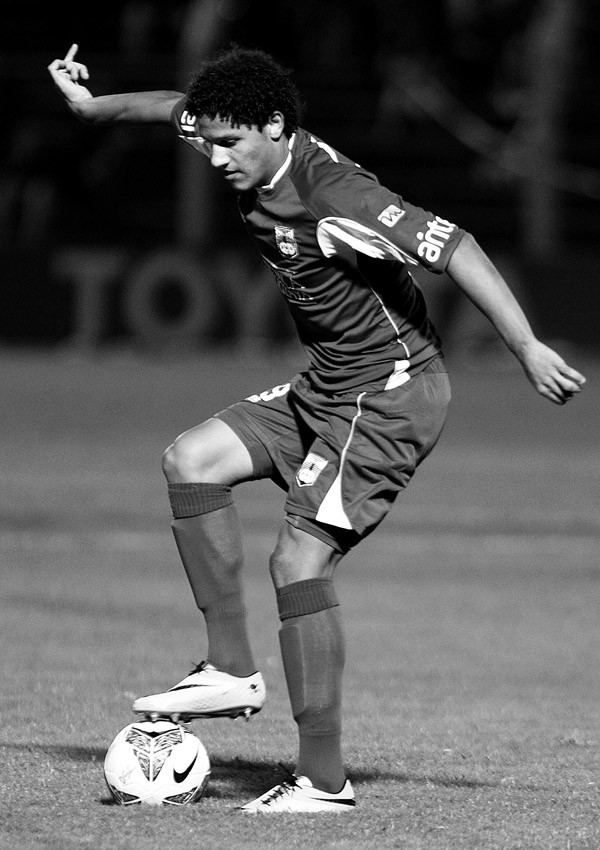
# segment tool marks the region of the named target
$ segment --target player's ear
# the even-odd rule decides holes
[[[278,141],[284,135],[285,118],[281,112],[275,111],[269,118],[267,125],[267,129],[270,136],[273,141]]]

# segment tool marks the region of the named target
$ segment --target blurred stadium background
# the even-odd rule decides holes
[[[373,171],[407,199],[471,229],[500,266],[524,302],[540,336],[596,354],[600,346],[597,335],[600,200],[600,57],[596,48],[600,15],[599,0],[304,0],[300,3],[287,0],[110,0],[95,8],[69,2],[57,6],[24,0],[6,7],[0,37],[3,126],[0,144],[0,342],[6,346],[67,347],[92,353],[107,348],[159,349],[266,348],[289,344],[292,331],[279,295],[262,270],[239,223],[230,193],[168,128],[86,127],[68,114],[45,68],[75,40],[91,72],[91,90],[97,94],[138,89],[184,89],[196,62],[231,41],[267,49],[292,68],[306,101],[304,125]],[[430,302],[448,351],[493,353],[495,345],[483,320],[478,321],[443,280],[426,281]]]

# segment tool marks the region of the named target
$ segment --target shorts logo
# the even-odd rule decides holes
[[[312,486],[316,481],[320,474],[328,464],[328,461],[318,455],[310,452],[306,457],[296,476],[296,480],[299,486]]]
[[[289,259],[295,258],[298,254],[298,246],[295,237],[294,229],[289,227],[277,225],[274,227],[277,247],[281,255]]]
[[[404,210],[395,205],[390,205],[383,210],[377,218],[383,224],[387,227],[392,228],[406,213]]]

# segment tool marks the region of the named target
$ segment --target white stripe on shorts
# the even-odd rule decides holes
[[[343,507],[342,494],[342,479],[344,462],[355,431],[356,422],[362,413],[361,402],[366,393],[362,391],[357,398],[357,412],[353,418],[348,438],[342,451],[337,475],[321,504],[316,516],[316,520],[339,528],[352,529],[352,525]]]

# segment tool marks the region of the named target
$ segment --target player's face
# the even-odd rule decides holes
[[[214,167],[218,169],[227,181],[236,191],[241,192],[260,186],[267,185],[284,162],[288,152],[287,138],[283,134],[283,116],[276,112],[264,127],[232,126],[229,120],[217,116],[214,120],[202,115],[199,119],[198,126],[199,134],[204,140],[203,149]]]

